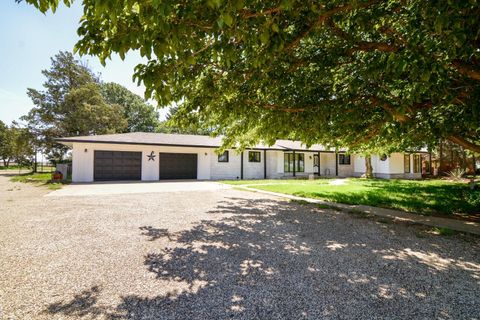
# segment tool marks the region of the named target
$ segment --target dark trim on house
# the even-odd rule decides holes
[[[162,146],[183,147],[187,147],[208,148],[213,148],[215,149],[221,147],[219,146],[198,145],[178,144],[171,144],[153,143],[133,142],[111,141],[105,141],[83,140],[79,140],[81,139],[75,140],[64,139],[58,138],[60,139],[55,139],[55,141],[60,142],[66,142],[85,143],[106,144],[112,144],[133,145],[139,145],[158,146]],[[260,149],[258,150],[262,150],[264,149]]]
[[[321,152],[316,153],[318,154],[318,175],[320,178],[321,174]]]
[[[338,176],[338,152],[335,152],[335,176]]]
[[[160,146],[184,147],[211,148],[215,149],[220,147],[220,145],[217,146],[205,145],[176,144],[154,143],[135,142],[113,141],[101,141],[93,140],[71,139],[58,138],[53,140],[57,142],[76,143],[83,143],[106,144],[112,144],[133,145],[137,145]],[[261,148],[253,147],[247,149],[252,150],[265,150],[286,151],[291,151],[290,149],[280,148]],[[314,152],[318,150],[300,149],[296,150],[299,151]],[[236,149],[234,146],[228,149]],[[333,152],[331,151],[320,151],[323,152]]]
[[[105,144],[111,144],[134,145],[161,146],[184,147],[211,148],[215,149],[220,147],[220,145],[217,146],[205,145],[176,144],[154,143],[135,142],[113,141],[84,140],[79,139],[56,138],[55,141],[58,142],[84,143]],[[290,152],[294,151],[303,152],[315,152],[330,153],[334,153],[334,151],[325,150],[305,149],[299,149],[277,148],[259,148],[253,147],[247,149],[252,150],[264,150],[281,151]],[[339,153],[346,153],[346,151],[339,151]],[[234,146],[228,149],[236,149]]]
[[[264,179],[268,178],[267,177],[267,171],[266,158],[267,150],[262,150],[264,151],[264,155],[263,159],[264,163]]]
[[[295,150],[293,150],[293,177],[297,176],[296,175],[296,163]]]
[[[244,169],[243,171],[244,163],[243,165],[244,159],[243,160],[244,156],[244,153],[242,150],[241,155],[241,170],[240,177],[242,181],[243,179],[243,173]]]

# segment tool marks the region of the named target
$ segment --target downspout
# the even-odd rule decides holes
[[[264,158],[263,156],[264,160],[264,179],[268,178],[267,177],[267,167],[266,163],[267,159],[266,160],[266,155],[267,153],[265,148],[264,150]]]
[[[320,155],[321,155],[320,151],[318,151],[318,175],[320,178],[321,174],[321,169],[320,165],[321,161],[320,159],[321,159]]]
[[[295,150],[293,150],[293,177],[297,176],[296,175],[296,163]]]
[[[244,154],[242,150],[241,155],[241,170],[240,177],[242,181],[243,179],[243,173],[244,169],[243,171]]]
[[[339,152],[335,151],[335,176],[338,176],[338,153]]]

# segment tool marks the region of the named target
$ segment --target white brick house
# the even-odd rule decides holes
[[[335,152],[316,144],[309,148],[297,141],[279,140],[272,146],[258,145],[242,152],[231,149],[220,155],[215,152],[221,144],[221,139],[206,136],[150,133],[126,133],[120,134],[59,138],[57,141],[72,148],[72,181],[77,182],[88,182],[110,180],[136,180],[151,181],[173,179],[219,180],[224,179],[272,179],[286,177],[315,175],[335,177],[359,176],[365,172],[364,159],[360,156],[347,154],[342,150]],[[375,176],[382,178],[420,178],[421,174],[414,156],[396,153],[386,157],[372,156],[372,163]]]

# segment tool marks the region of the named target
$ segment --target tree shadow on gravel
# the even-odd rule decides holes
[[[168,238],[170,235],[167,228],[155,228],[151,226],[143,226],[145,227],[140,227],[140,230],[142,230],[142,235],[149,237],[149,241],[154,241],[158,239],[166,237]]]
[[[350,215],[286,202],[229,198],[211,211],[212,219],[203,221],[189,230],[171,233],[164,229],[151,226],[141,227],[140,232],[147,237],[146,241],[154,241],[164,237],[168,239],[168,247],[161,247],[145,256],[145,267],[155,275],[158,286],[166,292],[153,297],[145,297],[140,294],[123,296],[122,301],[113,312],[105,315],[112,319],[284,319],[353,318],[358,319],[383,318],[473,318],[478,316],[478,284],[480,273],[478,243],[466,243],[459,239],[435,237],[417,238],[409,227],[379,223],[366,219],[355,219]],[[49,308],[54,313],[70,310]],[[456,252],[459,246],[462,253]]]
[[[98,296],[100,292],[100,288],[98,286],[94,286],[89,289],[81,292],[81,293],[74,296],[73,299],[67,302],[62,302],[56,303],[49,305],[45,313],[52,314],[63,314],[68,316],[77,317],[82,317],[87,316],[94,317],[99,316],[105,313],[105,310],[101,307],[97,305]]]

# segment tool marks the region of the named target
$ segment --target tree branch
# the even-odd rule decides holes
[[[295,108],[279,106],[274,104],[266,104],[268,105],[263,105],[263,108],[272,110],[276,110],[291,113],[297,113],[304,112],[305,110],[305,108]]]
[[[306,30],[301,33],[290,42],[285,48],[288,52],[299,45],[300,41],[315,29],[321,26],[329,19],[333,16],[339,13],[348,12],[357,9],[362,8],[366,8],[380,1],[378,0],[371,0],[356,6],[350,4],[342,5],[331,9],[321,14],[314,23],[309,26]]]
[[[460,60],[454,60],[451,65],[460,73],[465,76],[474,80],[480,81],[480,72],[479,70],[475,70],[472,66],[467,64]]]
[[[242,9],[241,12],[242,17],[247,19],[252,18],[278,13],[282,11],[282,9],[278,7],[273,8],[269,9],[259,12],[252,12],[246,9]]]
[[[393,45],[387,43],[375,42],[371,42],[361,41],[356,44],[356,47],[353,48],[348,51],[350,55],[351,54],[358,51],[369,51],[378,50],[384,52],[396,52],[400,49],[399,48]]]
[[[465,148],[466,149],[479,153],[480,153],[480,145],[475,144],[469,141],[462,137],[455,135],[451,135],[447,137],[448,140],[461,146]]]
[[[373,96],[369,97],[369,98],[373,105],[378,106],[379,106],[385,110],[391,115],[392,115],[394,119],[401,123],[405,123],[412,120],[413,119],[407,116],[408,115],[401,114],[395,110],[395,108],[391,105],[385,102],[381,102],[377,97]]]
[[[395,110],[393,106],[392,106],[387,103],[383,103],[379,101],[377,97],[371,97],[372,104],[380,106],[391,114],[395,119],[401,123],[406,123],[413,119],[405,115],[399,113]],[[469,141],[464,138],[457,135],[449,135],[447,139],[469,150],[480,153],[480,145],[478,145]]]

